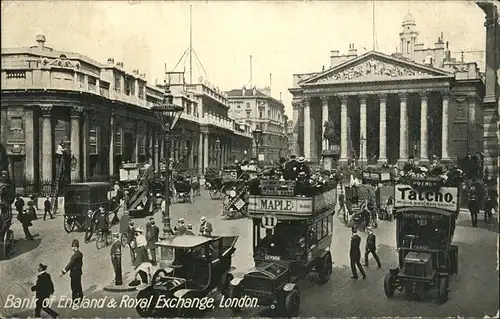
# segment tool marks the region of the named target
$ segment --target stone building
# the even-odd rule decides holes
[[[292,94],[295,151],[313,162],[318,162],[321,155],[324,124],[328,120],[334,123],[340,146],[340,163],[346,163],[349,158],[356,158],[362,162],[375,158],[380,162],[398,163],[405,162],[411,155],[422,162],[427,162],[430,156],[435,155],[445,161],[456,160],[457,156],[483,151],[483,111],[484,83],[476,62],[458,61],[450,55],[449,45],[440,34],[433,48],[426,49],[419,41],[415,21],[409,13],[404,18],[400,35],[400,52],[390,55],[371,50],[359,56],[352,43],[346,55],[340,55],[338,51],[331,51],[331,67],[318,72],[294,75],[293,88],[289,89]]]
[[[165,144],[157,121],[149,107],[162,102],[164,88],[148,84],[143,73],[136,70],[127,73],[122,63],[109,58],[105,65],[80,54],[60,51],[45,46],[46,38],[42,35],[37,35],[37,46],[6,49],[2,48],[1,94],[1,143],[6,147],[10,163],[11,176],[17,185],[32,182],[38,186],[51,183],[56,174],[55,151],[62,141],[71,153],[71,181],[109,180],[117,177],[120,165],[125,162],[148,162],[158,168],[165,155]],[[224,133],[222,154],[226,156],[227,150],[223,147],[234,140],[241,151],[251,148],[252,139],[250,131],[233,130],[234,121],[225,116],[224,121],[217,121],[210,124],[211,130],[205,130],[206,123],[202,114],[209,114],[215,106],[204,100],[222,100],[213,89],[200,85],[190,91],[174,92],[174,102],[185,108],[174,133],[176,137],[172,143],[171,157],[177,160],[183,159],[184,168],[204,173],[208,159],[215,156],[208,146],[216,130]]]
[[[259,146],[259,160],[264,163],[277,162],[279,158],[286,155],[288,146],[287,147],[286,122],[287,118],[284,112],[284,106],[282,102],[272,97],[269,87],[262,89],[241,87],[241,89],[233,89],[227,92],[230,108],[230,115],[239,123],[249,125],[252,131],[259,127],[263,132]]]

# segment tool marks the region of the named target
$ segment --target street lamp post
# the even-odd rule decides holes
[[[218,137],[215,142],[215,146],[214,151],[215,151],[216,163],[217,169],[220,169],[220,146],[221,142]]]
[[[258,127],[252,132],[256,146],[257,160],[258,163],[259,161],[259,147],[260,141],[262,134],[262,130]]]
[[[153,111],[156,116],[164,134],[166,149],[164,153],[166,166],[165,183],[165,209],[163,213],[163,234],[165,238],[170,238],[174,234],[171,227],[170,220],[170,150],[171,134],[181,115],[184,109],[182,106],[176,105],[173,102],[173,96],[168,86],[165,81],[165,89],[162,104],[151,107],[151,111]]]

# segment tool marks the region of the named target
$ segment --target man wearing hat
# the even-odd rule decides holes
[[[154,217],[150,217],[150,219],[148,223],[148,227],[146,231],[146,233],[147,247],[149,251],[151,256],[151,260],[153,265],[156,264],[156,242],[158,241],[159,237],[159,229],[155,224],[155,222]]]
[[[32,240],[34,239],[32,235],[29,230],[29,226],[30,228],[32,225],[32,218],[29,214],[26,208],[17,216],[18,221],[22,224],[23,232],[24,230],[25,238],[28,240]]]
[[[147,243],[146,239],[143,235],[144,231],[142,227],[138,227],[135,231],[136,231],[136,245],[135,252],[136,256],[134,264],[137,273],[140,277],[143,283],[148,283],[148,274],[145,270],[144,265],[145,263],[149,264],[149,258],[146,247]],[[133,287],[134,286],[139,284],[136,279],[131,283]]]
[[[44,215],[43,220],[47,220],[46,219],[47,214],[49,214],[50,219],[53,219],[53,217],[51,213],[52,208],[52,204],[49,196],[47,196],[45,201],[44,202]]]
[[[193,231],[193,225],[191,224],[187,224],[187,230],[185,234],[186,235],[195,235]]]
[[[134,223],[133,221],[129,221],[129,224],[127,228],[127,243],[129,246],[131,259],[131,263],[134,264],[135,262],[135,244],[134,246],[135,240],[135,230]]]
[[[112,245],[111,246],[110,252],[111,258],[112,263],[115,274],[115,285],[121,285],[123,284],[122,280],[122,276],[121,257],[122,256],[121,249],[120,233],[113,233],[113,237],[114,241]]]
[[[184,218],[179,218],[177,222],[177,225],[174,226],[174,231],[176,236],[180,236],[185,234],[187,230],[186,225],[185,227],[185,222]]]
[[[72,293],[72,299],[74,300],[83,298],[83,291],[81,282],[83,261],[83,254],[79,250],[79,240],[73,239],[71,246],[73,251],[73,255],[71,257],[69,262],[65,268],[61,272],[62,275],[66,274],[69,270],[70,274],[70,281]]]
[[[371,226],[366,228],[368,235],[366,241],[365,251],[364,260],[365,261],[364,266],[368,266],[368,257],[370,253],[371,253],[377,264],[378,268],[381,268],[381,264],[378,256],[376,252],[376,237]]]
[[[47,266],[41,263],[38,266],[38,273],[37,280],[35,285],[31,287],[31,291],[35,292],[36,301],[35,312],[35,317],[40,318],[41,316],[41,310],[43,310],[49,315],[53,318],[57,318],[59,316],[57,312],[48,307],[48,302],[43,301],[50,299],[50,297],[54,292],[54,286],[50,274],[47,273]]]
[[[208,222],[206,217],[204,215],[200,220],[200,235],[210,237],[213,230],[213,228],[210,222]]]
[[[311,171],[309,167],[306,163],[305,158],[302,156],[298,158],[298,173],[303,172],[308,176],[312,175],[311,174]]]
[[[358,268],[364,280],[365,278],[366,280],[366,275],[362,266],[360,262],[361,255],[360,248],[361,239],[358,235],[357,232],[357,228],[353,227],[352,230],[352,234],[350,246],[350,263],[352,274],[351,278],[354,279],[358,279],[358,275],[356,270],[356,266]]]

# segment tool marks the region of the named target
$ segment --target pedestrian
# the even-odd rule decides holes
[[[368,236],[367,236],[365,249],[364,262],[365,260],[364,266],[368,267],[368,257],[370,253],[371,253],[377,264],[378,268],[381,268],[381,264],[378,256],[376,252],[376,237],[373,231],[372,227],[367,227]]]
[[[193,231],[193,225],[191,224],[187,224],[187,232],[186,230],[185,235],[195,235]]]
[[[185,235],[185,234],[187,230],[186,225],[185,227],[185,222],[184,218],[179,218],[177,223],[178,224],[174,226],[174,231],[176,236],[178,236]]]
[[[358,279],[357,270],[356,272],[356,267],[358,268],[364,280],[365,278],[366,280],[366,275],[362,266],[360,262],[361,256],[360,247],[361,239],[358,235],[357,232],[357,228],[353,227],[352,230],[352,234],[350,248],[350,263],[352,274],[351,278],[354,279]]]
[[[117,198],[112,198],[109,205],[109,211],[113,213],[113,219],[112,217],[111,225],[115,225],[119,223],[120,221],[120,219],[118,217],[119,204],[118,203],[116,199]]]
[[[338,197],[339,210],[338,210],[337,214],[341,212],[342,210],[343,218],[344,222],[347,223],[346,206],[345,199],[345,195],[343,190],[342,188]]]
[[[135,252],[136,244],[135,235],[135,231],[134,222],[132,221],[130,221],[128,226],[127,233],[128,244],[130,251],[131,260],[131,264],[134,264],[135,262]]]
[[[128,226],[130,222],[130,217],[128,212],[126,210],[119,222],[119,233],[122,234],[128,235]]]
[[[73,301],[83,298],[83,293],[81,279],[82,275],[83,259],[83,254],[79,250],[79,241],[75,239],[71,242],[71,247],[73,251],[73,255],[71,257],[69,262],[65,268],[61,272],[62,275],[66,274],[69,270],[70,276],[70,282],[72,293],[72,297]]]
[[[31,287],[31,291],[35,292],[36,301],[35,305],[35,317],[40,319],[41,315],[41,309],[53,318],[58,318],[58,313],[53,310],[49,307],[49,303],[50,297],[54,292],[54,287],[53,282],[49,273],[47,273],[47,265],[40,263],[38,266],[38,273],[37,280],[35,285]]]
[[[480,209],[479,201],[480,195],[481,190],[478,181],[475,179],[470,182],[470,183],[468,187],[468,193],[467,191],[468,199],[468,208],[470,212],[471,216],[472,227],[477,227],[477,217],[479,213]]]
[[[14,203],[17,212],[19,213],[17,214],[22,214],[25,203],[23,199],[19,196],[16,198],[15,205]]]
[[[128,190],[124,192],[123,202],[124,204],[124,209],[127,210],[129,209],[129,205],[130,197],[129,192]]]
[[[23,230],[25,235],[25,239],[29,240],[33,240],[34,239],[29,230],[29,227],[33,226],[32,225],[32,218],[30,214],[28,213],[26,209],[25,210],[20,213],[22,214],[18,214],[17,218],[18,220],[22,225]]]
[[[154,266],[156,263],[156,247],[157,249],[156,242],[158,241],[159,237],[159,228],[155,225],[155,221],[153,217],[150,217],[149,227],[146,231],[146,233],[147,247],[150,253],[151,257],[151,261]]]
[[[29,201],[28,204],[28,211],[33,220],[37,220],[38,219],[37,215],[37,211],[34,205],[33,201]]]
[[[46,219],[47,212],[49,215],[50,219],[53,219],[53,217],[51,213],[52,208],[52,204],[48,195],[44,203],[44,216],[43,220],[47,220]]]
[[[200,235],[210,237],[213,230],[212,224],[209,222],[208,222],[206,217],[204,215],[200,220]]]
[[[148,268],[143,264],[147,263],[150,264],[150,262],[147,251],[147,243],[146,239],[143,235],[144,231],[141,226],[135,229],[136,235],[136,257],[134,265],[136,272],[136,279],[134,280],[132,285],[138,285],[137,280],[138,275],[141,279],[142,283],[148,283],[148,273],[144,269]]]
[[[122,271],[121,262],[121,258],[122,254],[121,251],[121,247],[120,234],[118,233],[113,233],[113,237],[114,241],[112,245],[110,250],[111,260],[113,267],[115,275],[115,279],[114,281],[116,286],[124,284],[123,283]]]

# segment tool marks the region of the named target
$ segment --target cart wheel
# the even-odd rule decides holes
[[[126,247],[126,246],[128,242],[128,234],[126,233],[122,233],[120,237],[120,239],[122,247]]]
[[[333,269],[332,265],[332,261],[331,254],[329,253],[323,257],[319,266],[318,273],[319,277],[318,280],[320,284],[324,284],[328,282],[332,273],[332,269]]]
[[[105,237],[102,233],[100,230],[96,236],[96,247],[98,250],[104,247],[105,245],[106,238]]]
[[[300,307],[300,293],[298,288],[295,288],[287,294],[284,299],[283,310],[283,315],[286,317],[297,317]]]
[[[439,278],[438,287],[437,285],[438,291],[438,302],[441,304],[443,304],[447,302],[448,300],[448,277],[447,277],[444,276]]]
[[[156,284],[160,279],[160,278],[164,277],[168,277],[168,274],[166,270],[161,268],[160,267],[154,274],[151,280],[151,284],[152,286],[156,285]]]
[[[232,210],[228,210],[227,209],[226,214],[229,218],[233,218],[235,216],[236,212],[237,211]]]
[[[392,273],[388,273],[385,277],[384,282],[384,290],[386,297],[391,298],[393,297],[395,291],[396,285],[395,287],[395,282],[396,278],[395,277]]]
[[[68,233],[72,232],[75,227],[75,222],[74,220],[69,218],[69,217],[65,215],[64,217],[63,224],[64,230]]]

